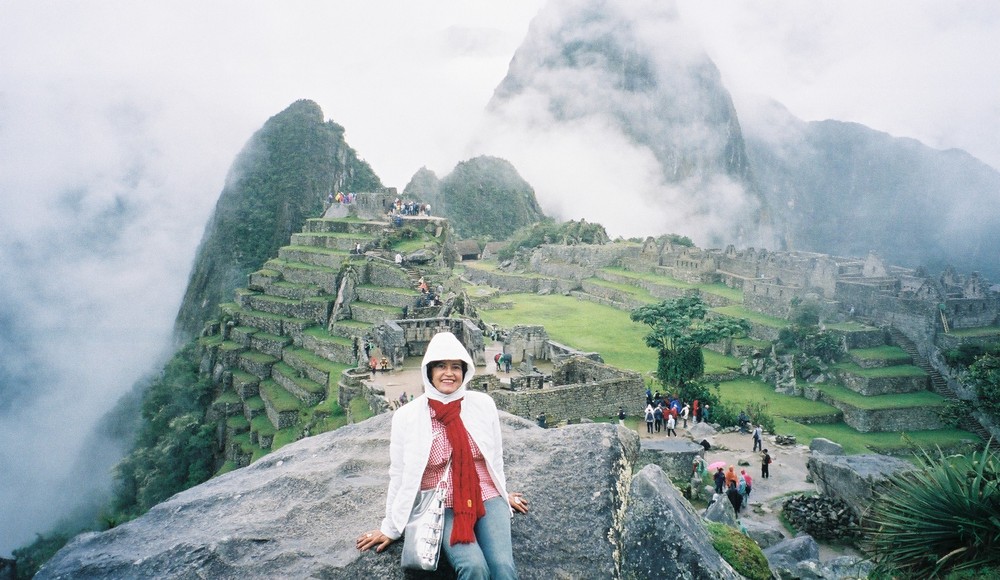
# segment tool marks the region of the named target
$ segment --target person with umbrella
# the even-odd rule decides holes
[[[725,483],[726,477],[723,471],[723,466],[716,463],[714,463],[709,467],[717,466],[717,470],[714,475],[713,478],[715,485],[715,492],[719,494],[723,493],[723,488]]]

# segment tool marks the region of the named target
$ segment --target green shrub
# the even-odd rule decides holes
[[[770,580],[772,576],[766,559],[760,548],[752,539],[729,526],[714,522],[707,522],[706,525],[712,538],[713,546],[723,558],[727,562],[741,575],[751,580]]]
[[[935,457],[923,451],[918,469],[898,479],[876,497],[868,517],[866,547],[878,565],[881,573],[907,578],[927,578],[1000,565],[1000,457],[987,446],[981,453],[947,457],[940,450]]]

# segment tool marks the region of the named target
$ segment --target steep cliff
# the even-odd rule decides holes
[[[369,166],[344,140],[344,128],[331,121],[324,121],[322,109],[314,102],[301,99],[270,119],[253,135],[235,160],[198,249],[193,269],[175,325],[177,336],[183,340],[197,335],[205,322],[217,314],[219,304],[231,301],[235,289],[247,285],[247,275],[277,253],[278,248],[286,244],[292,233],[300,231],[306,218],[320,215],[326,197],[330,192],[376,191],[382,188],[381,182]]]
[[[562,155],[582,155],[578,147],[596,147],[609,170],[621,156],[654,160],[656,169],[641,179],[649,188],[642,211],[727,215],[724,219],[704,225],[706,238],[732,240],[741,234],[744,240],[758,242],[766,238],[767,211],[757,191],[733,102],[714,63],[681,21],[673,2],[612,3],[601,0],[551,0],[533,21],[527,36],[514,55],[507,74],[497,88],[488,108],[498,127],[496,133],[523,132],[530,137],[520,140],[519,145],[551,141],[551,134],[579,132]],[[665,223],[660,224],[655,233],[673,229]],[[644,160],[628,167],[648,167]],[[630,183],[630,177],[622,175],[619,183]],[[520,168],[522,159],[512,159]]]

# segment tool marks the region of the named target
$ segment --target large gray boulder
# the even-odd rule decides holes
[[[812,452],[825,454],[828,455],[843,455],[845,454],[842,446],[826,438],[814,438],[811,442],[809,448]]]
[[[883,455],[828,455],[821,453],[811,453],[807,463],[807,468],[812,480],[823,494],[844,500],[853,510],[861,522],[876,493],[889,483],[901,477],[904,472],[914,469],[913,465],[901,459]]]
[[[704,457],[705,450],[701,445],[685,438],[676,437],[642,440],[641,447],[640,463],[652,463],[658,465],[672,479],[688,479],[692,473],[693,461],[698,457]]]
[[[634,476],[631,485],[622,541],[624,548],[621,579],[643,579],[658,578],[681,579],[709,578],[716,579],[742,579],[712,546],[711,538],[701,519],[668,479],[660,467],[648,464]],[[596,574],[587,577],[602,577]]]
[[[773,573],[780,578],[802,578],[802,572],[799,568],[799,564],[808,561],[819,561],[819,547],[816,541],[810,536],[806,534],[800,535],[780,542],[763,550],[764,554]]]
[[[353,547],[357,535],[378,525],[383,514],[387,482],[389,413],[295,443],[270,454],[252,464],[174,496],[137,519],[107,531],[79,535],[42,568],[37,578],[241,578],[322,578],[359,579],[404,577],[399,567],[401,542],[394,543],[384,554],[360,553]],[[544,430],[527,421],[501,412],[507,476],[512,490],[524,491],[531,504],[530,514],[514,516],[513,525],[514,554],[522,578],[615,578],[637,548],[623,549],[623,536],[642,538],[642,532],[623,518],[633,462],[639,451],[636,433],[614,425],[599,423]],[[682,516],[664,515],[663,520],[687,518],[690,508],[676,498],[667,505]],[[631,510],[640,514],[641,501]],[[662,543],[644,549],[662,549]],[[448,579],[450,570],[437,575]]]

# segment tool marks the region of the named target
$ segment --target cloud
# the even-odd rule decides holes
[[[280,2],[240,1],[154,3],[113,0],[86,2],[0,0],[0,291],[4,339],[0,341],[0,437],[9,442],[0,453],[0,505],[17,505],[24,519],[0,518],[0,554],[42,532],[58,511],[51,508],[87,432],[100,415],[163,355],[196,246],[235,154],[265,120],[301,97],[318,101],[327,116],[346,127],[348,141],[388,184],[402,188],[421,165],[444,174],[458,161],[483,152],[467,148],[471,133],[543,0],[504,3],[485,0]],[[804,119],[836,117],[943,147],[961,147],[1000,167],[999,76],[989,57],[998,52],[998,7],[992,2],[729,2],[681,0],[680,13],[716,60],[739,108],[743,93],[771,94]],[[522,145],[497,125],[497,147],[537,153],[514,164],[540,192],[553,191],[545,209],[571,219],[596,210],[622,232],[712,231],[715,218],[698,211],[678,212],[669,201],[681,194],[657,181],[648,155],[633,150],[598,117],[564,134],[538,134]],[[742,212],[728,183],[717,185],[712,203]],[[621,4],[621,10],[665,9],[647,1]],[[620,207],[646,207],[633,227]],[[584,193],[576,205],[563,203],[560,188]],[[592,147],[601,138],[617,147],[609,153]],[[570,171],[557,180],[544,163]],[[626,189],[636,194],[620,202],[614,197]]]

